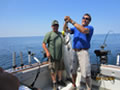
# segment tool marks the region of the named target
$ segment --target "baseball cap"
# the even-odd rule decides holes
[[[52,26],[57,24],[58,26],[59,24],[60,23],[56,20],[55,19],[52,23]]]

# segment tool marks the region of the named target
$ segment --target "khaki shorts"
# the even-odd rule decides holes
[[[80,51],[76,51],[74,54],[74,60],[72,61],[72,65],[71,70],[72,74],[76,74],[77,72],[78,67],[80,67],[81,74],[85,79],[87,76],[91,76],[91,67],[90,63],[88,50],[82,50]]]
[[[59,60],[61,61],[55,61],[51,62],[50,66],[49,67],[49,68],[52,74],[53,73],[57,73],[57,71],[61,71],[64,70],[64,65],[63,60]]]

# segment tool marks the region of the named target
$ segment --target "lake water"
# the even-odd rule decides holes
[[[42,42],[44,38],[43,36],[37,36],[33,37],[10,37],[0,38],[0,66],[4,68],[5,69],[11,68],[12,66],[12,53],[15,52],[16,52],[16,63],[18,67],[20,64],[20,52],[22,51],[23,54],[23,58],[24,64],[28,64],[28,51],[32,51],[31,52],[35,53],[35,55],[38,59],[42,60],[43,56],[41,52],[43,50],[42,47]],[[116,57],[119,52],[120,54],[120,34],[110,34],[107,39],[106,41],[107,47],[104,49],[108,50],[111,50],[111,53],[109,53],[108,58],[109,59],[108,62],[110,64],[116,64]],[[105,34],[101,34],[103,35],[93,35],[91,43],[91,47],[89,51],[90,53],[91,63],[96,63],[96,55],[94,54],[94,50],[96,49],[100,49],[100,47],[103,43],[105,38]],[[34,63],[34,60],[32,60],[32,63]]]

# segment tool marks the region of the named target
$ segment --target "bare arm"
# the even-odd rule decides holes
[[[73,25],[81,32],[87,34],[89,33],[89,29],[84,27],[81,25],[73,21],[69,16],[65,16],[65,21],[68,22],[69,22]]]
[[[46,56],[49,58],[50,58],[50,54],[47,47],[46,48],[46,44],[43,42],[42,46],[45,52],[46,52]]]
[[[81,32],[87,34],[89,33],[89,29],[84,27],[81,25],[75,22],[75,24],[74,21],[71,19],[70,23],[74,23],[73,25]]]

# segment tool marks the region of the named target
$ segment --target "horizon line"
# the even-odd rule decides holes
[[[38,35],[40,36],[36,35],[31,36],[33,35],[29,36],[0,36],[0,38],[16,38],[29,37],[44,37],[46,35]],[[99,34],[92,34],[95,35],[104,35],[108,33],[101,33]],[[120,34],[120,33],[110,33],[113,34]]]

